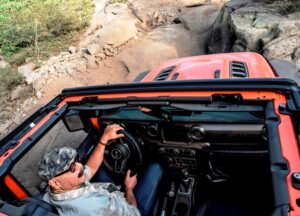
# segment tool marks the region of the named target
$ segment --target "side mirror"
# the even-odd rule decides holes
[[[69,110],[62,119],[65,125],[70,132],[76,131],[84,129],[84,125],[83,121],[80,116],[80,112],[77,110]]]

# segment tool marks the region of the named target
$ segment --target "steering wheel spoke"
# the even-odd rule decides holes
[[[123,159],[125,160],[115,160],[114,165],[114,172],[117,173],[122,173],[120,174],[124,173],[127,160],[128,159]]]
[[[120,144],[124,144],[124,140],[121,138],[117,139],[119,140]]]

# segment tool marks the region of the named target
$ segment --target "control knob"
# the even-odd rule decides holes
[[[162,148],[159,148],[158,152],[161,153],[166,153],[166,149],[164,147],[160,147]]]
[[[196,154],[195,150],[191,150],[189,153],[189,156],[194,157]]]
[[[178,149],[173,149],[173,154],[176,156],[178,156],[180,153]]]

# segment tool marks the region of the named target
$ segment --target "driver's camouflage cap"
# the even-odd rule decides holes
[[[68,147],[64,147],[60,148],[55,148],[46,154],[44,156],[40,162],[39,163],[39,175],[43,180],[47,181],[51,179],[57,175],[69,169],[71,165],[74,161],[76,157],[77,153],[75,149]]]

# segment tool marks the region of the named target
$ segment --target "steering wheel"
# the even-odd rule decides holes
[[[143,161],[140,145],[133,136],[126,131],[125,130],[121,132],[124,134],[124,137],[109,141],[106,147],[104,154],[104,159],[103,161],[105,166],[111,171],[118,174],[124,174],[127,169],[133,170],[131,171],[135,173],[140,169]]]

